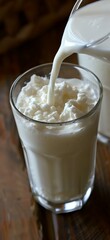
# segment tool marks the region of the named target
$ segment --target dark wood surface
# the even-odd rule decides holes
[[[23,156],[16,128],[10,107],[9,100],[9,89],[16,76],[27,69],[37,64],[52,60],[53,57],[58,45],[56,43],[56,48],[52,48],[52,43],[48,49],[48,52],[53,52],[48,56],[43,53],[39,55],[38,47],[36,47],[36,54],[32,48],[36,43],[31,42],[29,46],[24,46],[11,53],[6,56],[1,56],[0,66],[0,240],[110,240],[110,144],[106,145],[99,142],[97,144],[97,151],[96,174],[94,189],[89,200],[82,210],[66,214],[55,215],[44,209],[36,203],[34,201],[29,186],[29,184]],[[53,32],[51,37],[55,39],[55,33]],[[56,42],[59,43],[59,35],[56,39]],[[38,46],[42,42],[37,40]]]

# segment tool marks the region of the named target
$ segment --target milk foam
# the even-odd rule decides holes
[[[97,101],[97,97],[96,97],[94,89],[91,89],[87,82],[84,86],[83,81],[79,81],[76,79],[68,79],[67,81],[64,79],[57,79],[57,82],[55,83],[54,96],[54,105],[50,105],[46,103],[47,101],[47,95],[48,89],[49,79],[40,77],[35,75],[33,75],[30,80],[25,87],[23,87],[18,97],[17,102],[17,108],[25,115],[31,118],[32,119],[45,122],[64,122],[76,119],[80,117],[90,111],[96,103]]]

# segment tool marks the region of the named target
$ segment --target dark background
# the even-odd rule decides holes
[[[11,76],[15,76],[36,65],[53,61],[54,56],[57,51],[60,44],[61,39],[63,31],[69,16],[71,10],[74,4],[75,0],[41,0],[12,0],[6,1],[0,0],[0,75],[6,74]],[[73,63],[72,57],[71,57],[65,61],[72,61]]]

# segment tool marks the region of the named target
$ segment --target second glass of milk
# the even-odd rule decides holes
[[[98,76],[102,83],[103,87],[103,98],[101,110],[99,125],[98,132],[98,139],[101,141],[106,143],[106,142],[110,141],[110,63],[106,62],[103,61],[94,57],[88,55],[82,54],[78,54],[78,60],[80,65],[84,67],[86,67],[92,71]]]
[[[23,149],[25,159],[30,183],[31,189],[36,201],[40,203],[44,207],[57,213],[74,211],[81,208],[85,204],[89,197],[93,188],[95,174],[96,152],[97,132],[100,110],[102,95],[102,85],[96,76],[88,70],[72,64],[62,63],[59,76],[60,81],[68,81],[75,87],[80,86],[91,89],[91,94],[94,93],[95,103],[89,112],[78,118],[67,122],[58,122],[50,123],[31,119],[20,112],[16,106],[18,96],[22,88],[29,82],[32,75],[35,74],[39,76],[50,78],[50,75],[52,64],[45,64],[34,68],[19,76],[12,85],[10,93],[10,101],[17,127]]]

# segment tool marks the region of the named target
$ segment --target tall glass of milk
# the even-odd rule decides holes
[[[11,87],[10,96],[10,101],[13,113],[16,123],[24,154],[31,188],[36,201],[40,203],[44,207],[57,213],[74,211],[82,208],[88,199],[93,188],[95,173],[96,151],[97,132],[102,96],[102,85],[96,76],[90,71],[75,65],[66,63],[62,63],[55,86],[54,106],[49,106],[46,101],[48,85],[52,64],[45,64],[29,70],[17,78]],[[41,90],[41,82],[45,83]],[[36,89],[39,91],[37,95]]]

